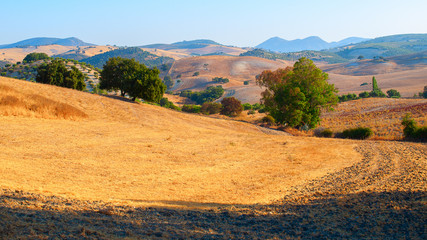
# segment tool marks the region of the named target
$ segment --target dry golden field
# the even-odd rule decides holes
[[[427,176],[426,145],[417,143],[343,140],[285,136],[264,131],[252,124],[183,113],[146,104],[142,104],[56,87],[0,77],[0,237],[31,239],[60,238],[130,239],[151,238],[248,238],[276,239],[306,237],[317,238],[403,238],[422,239],[425,233]]]

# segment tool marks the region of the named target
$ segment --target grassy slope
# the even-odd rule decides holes
[[[312,238],[425,238],[425,211],[427,163],[425,144],[368,141],[370,142],[266,135],[253,126],[248,124],[181,113],[149,105],[132,103],[76,91],[6,78],[0,78],[0,186],[0,237],[31,239],[50,237],[65,238],[85,237],[101,239],[124,238],[247,238],[278,239],[303,237]],[[42,95],[49,100],[15,106],[5,105],[4,98],[13,95],[24,101],[24,96]],[[85,114],[68,118],[55,114],[57,104],[65,104]],[[44,108],[45,115],[26,115],[43,102],[48,106]]]

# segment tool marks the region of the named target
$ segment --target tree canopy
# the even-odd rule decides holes
[[[159,102],[163,95],[166,89],[165,85],[159,77],[160,71],[156,68],[152,69],[148,68],[144,65],[137,62],[133,59],[126,59],[118,57],[114,57],[109,59],[104,66],[101,73],[100,86],[101,89],[112,90],[120,90],[121,96],[125,96],[127,94],[135,100],[137,97],[152,102]]]
[[[261,101],[264,103],[266,111],[275,118],[276,122],[294,127],[304,127],[313,128],[320,122],[320,113],[321,109],[332,110],[332,106],[338,102],[338,97],[336,96],[337,90],[334,85],[327,83],[328,75],[318,68],[315,65],[310,59],[302,58],[296,62],[292,68],[288,67],[284,69],[279,69],[275,71],[265,71],[257,76],[257,84],[262,87],[266,87],[266,90],[262,93],[262,97]]]
[[[31,53],[27,55],[26,56],[23,60],[24,63],[34,61],[46,59],[47,59],[51,58],[45,53]]]
[[[64,62],[57,60],[53,60],[48,64],[44,64],[39,66],[36,78],[36,82],[54,85],[64,87],[80,90],[86,90],[86,84],[84,81],[85,77],[83,73],[73,66],[71,66],[71,70],[68,70]]]

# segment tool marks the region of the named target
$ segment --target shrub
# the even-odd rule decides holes
[[[370,93],[365,91],[366,92],[359,93],[359,97],[362,98],[369,98],[370,97]]]
[[[251,110],[252,109],[252,105],[248,103],[245,103],[241,106],[243,106],[243,110]]]
[[[427,126],[418,127],[416,122],[412,119],[410,114],[406,114],[401,123],[404,127],[403,131],[405,139],[412,140],[414,140],[427,141]]]
[[[201,109],[201,106],[197,105],[185,105],[182,107],[182,111],[190,113],[200,113]]]
[[[173,104],[174,103],[170,101],[166,98],[162,98],[160,101],[160,106],[167,108],[168,108],[180,111],[181,109],[177,106]]]
[[[371,129],[370,128],[358,127],[356,128],[348,129],[343,131],[342,133],[342,137],[344,138],[357,139],[362,139],[362,140],[370,137],[373,133]]]
[[[244,81],[244,85],[249,85],[249,81],[247,80],[248,81]]]
[[[250,115],[252,115],[256,113],[254,110],[249,110],[247,114]]]
[[[229,79],[227,78],[220,77],[216,77],[212,79],[213,82],[218,83],[228,83],[229,81]]]
[[[200,74],[200,72],[194,72],[193,76],[199,76]]]
[[[395,89],[391,89],[386,92],[389,98],[399,98],[401,97],[400,93],[396,90]]]
[[[329,138],[333,136],[333,134],[332,130],[328,129],[320,128],[314,131],[315,136],[320,137],[324,137]]]
[[[274,125],[275,123],[275,119],[270,115],[266,115],[268,116],[263,117],[261,121],[265,124],[270,125]]]
[[[212,114],[216,114],[220,112],[222,107],[223,106],[219,103],[209,102],[205,102],[201,107],[201,113],[208,115]]]
[[[219,86],[213,87],[215,86],[209,86],[206,90],[198,92],[193,92],[189,90],[185,90],[180,93],[180,96],[189,98],[193,101],[194,101],[198,104],[202,104],[205,102],[212,102],[222,96],[225,90],[221,87],[223,86]]]
[[[221,103],[222,105],[221,114],[233,117],[238,115],[242,112],[243,108],[240,101],[237,99],[233,97],[227,97],[223,99],[222,99]]]

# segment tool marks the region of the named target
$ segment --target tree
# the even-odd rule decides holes
[[[314,128],[320,120],[320,113],[321,109],[329,110],[333,110],[332,106],[336,105],[338,101],[336,94],[338,92],[334,85],[327,83],[328,75],[318,68],[315,65],[310,59],[305,58],[301,58],[294,64],[293,68],[289,67],[285,69],[280,69],[274,72],[263,72],[257,79],[257,84],[267,88],[262,94],[262,100],[268,113],[275,119],[277,123],[286,124],[292,127],[303,127]]]
[[[80,90],[86,89],[86,84],[84,81],[85,78],[82,72],[77,69],[76,67],[72,66],[70,71],[67,69],[65,64],[61,61],[57,60],[53,60],[50,64],[44,64],[40,65],[38,69],[36,78],[36,82],[54,85],[64,87]]]
[[[401,97],[400,93],[396,90],[395,89],[391,89],[386,92],[389,98],[399,98]]]
[[[374,76],[373,75],[372,82],[372,90],[370,94],[371,97],[384,97],[386,96],[381,90],[378,86],[377,82]]]
[[[34,61],[46,59],[47,59],[51,58],[45,53],[31,53],[27,55],[26,56],[23,60],[24,63]]]
[[[227,97],[223,99],[222,99],[221,103],[222,105],[221,114],[234,117],[238,115],[242,112],[243,108],[240,101],[237,99],[233,97]]]
[[[426,98],[427,98],[427,86],[424,86],[423,97]]]
[[[148,101],[159,102],[163,95],[166,89],[166,87],[158,76],[160,72],[157,68],[151,69],[148,68],[144,65],[137,62],[133,59],[126,59],[118,57],[114,57],[109,59],[104,66],[102,73],[101,71],[100,86],[101,89],[120,91],[122,97],[124,97],[127,93],[134,101],[137,97]]]

